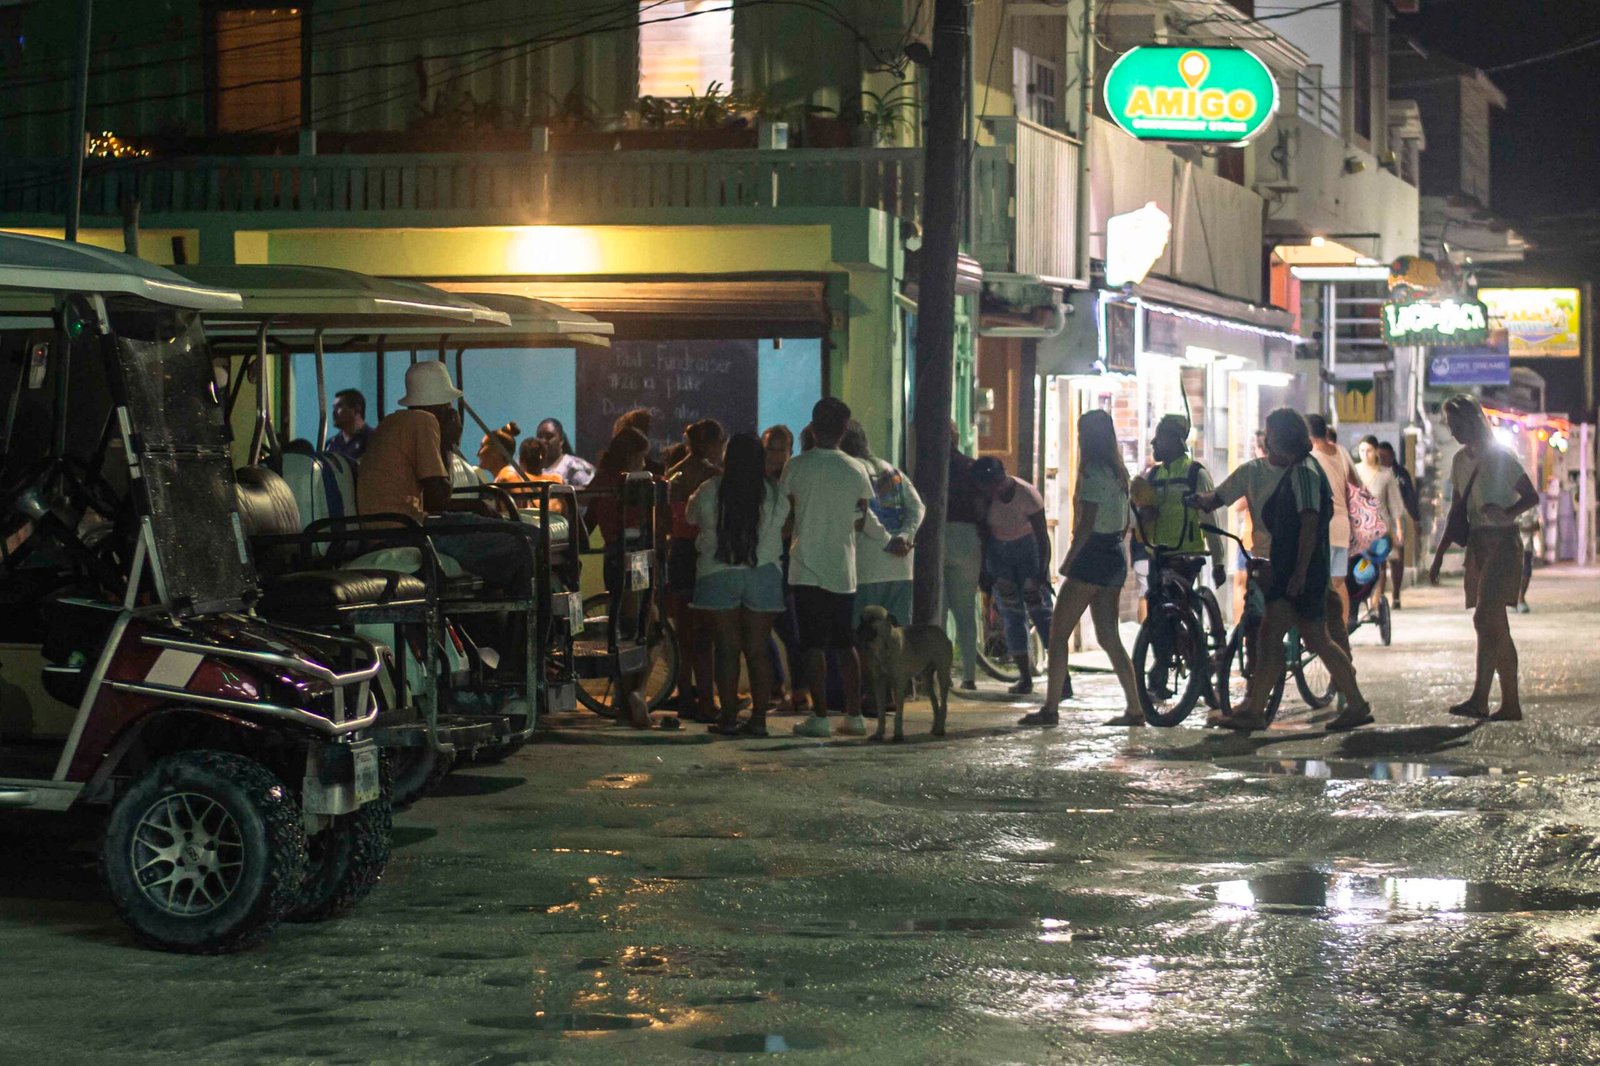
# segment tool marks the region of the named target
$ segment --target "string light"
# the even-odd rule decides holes
[[[91,157],[104,158],[148,158],[153,154],[150,149],[133,145],[123,141],[111,131],[103,131],[89,137],[87,145],[87,155]]]

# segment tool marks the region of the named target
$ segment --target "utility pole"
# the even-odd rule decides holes
[[[90,52],[93,0],[80,0],[80,29],[67,141],[70,165],[68,199],[64,235],[66,240],[74,242],[78,239],[85,154],[87,96],[90,65]]]
[[[935,0],[926,129],[923,242],[919,258],[917,337],[914,374],[915,387],[913,481],[927,508],[915,556],[914,618],[917,623],[942,625],[944,620],[943,589],[944,529],[948,486],[955,329],[955,284],[966,182],[964,126],[969,18],[967,0]]]

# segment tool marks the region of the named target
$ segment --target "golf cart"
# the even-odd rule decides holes
[[[427,286],[318,267],[270,265],[182,268],[191,280],[234,288],[243,295],[243,309],[207,315],[208,337],[215,354],[243,354],[265,384],[257,407],[250,465],[239,474],[260,501],[245,508],[258,554],[274,558],[263,611],[302,624],[354,630],[379,639],[397,652],[388,690],[395,710],[379,733],[383,745],[395,748],[397,796],[408,803],[461,760],[493,761],[525,744],[543,714],[571,706],[571,624],[582,617],[577,589],[579,532],[570,488],[530,483],[515,499],[504,487],[481,484],[457,453],[454,494],[490,504],[524,537],[532,557],[532,586],[517,595],[495,599],[433,544],[434,533],[484,533],[483,528],[431,518],[426,529],[402,516],[357,516],[358,464],[343,456],[278,446],[289,430],[281,408],[276,419],[267,391],[281,375],[281,357],[300,351],[313,354],[319,401],[318,441],[327,438],[325,359],[401,347],[441,344],[446,335],[465,346],[526,347],[550,342],[555,321],[505,313]],[[273,592],[298,580],[298,570],[331,565],[414,575],[426,589],[421,602],[401,600],[360,606],[280,600]],[[491,612],[519,617],[526,671],[501,671],[498,650],[473,642],[470,617]],[[596,335],[610,326],[587,319]],[[566,330],[583,324],[561,320]],[[463,397],[460,407],[476,418]]]
[[[159,949],[197,953],[233,952],[261,941],[282,920],[316,920],[343,914],[371,890],[388,860],[390,808],[381,753],[370,734],[379,712],[371,684],[381,665],[372,642],[270,623],[249,613],[260,590],[235,503],[229,436],[197,313],[239,307],[238,293],[199,285],[132,257],[53,240],[0,234],[0,396],[0,505],[0,807],[60,812],[90,807],[108,811],[101,863],[113,903],[140,940]]]

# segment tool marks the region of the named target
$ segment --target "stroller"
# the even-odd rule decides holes
[[[1366,550],[1352,557],[1346,581],[1350,612],[1347,622],[1348,632],[1353,634],[1361,625],[1374,622],[1378,625],[1382,645],[1390,646],[1392,638],[1392,624],[1390,604],[1386,595],[1380,596],[1376,605],[1367,610],[1363,610],[1373,591],[1393,549],[1391,538],[1385,534],[1374,539]]]

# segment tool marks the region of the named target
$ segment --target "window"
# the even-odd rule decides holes
[[[1023,49],[1014,49],[1013,68],[1015,81],[1014,93],[1018,115],[1043,126],[1057,128],[1059,119],[1059,91],[1058,68],[1054,62],[1042,59]]]
[[[725,0],[642,0],[640,6],[639,49],[639,95],[674,98],[704,93],[712,83],[719,83],[724,94],[732,90],[733,28],[732,1]]]
[[[281,131],[300,127],[302,118],[302,12],[297,7],[265,8],[222,9],[214,12],[213,54],[215,85],[214,121],[217,133]]]
[[[1373,120],[1373,60],[1374,36],[1369,33],[1355,33],[1354,38],[1351,85],[1352,95],[1352,122],[1354,135],[1370,144],[1372,138]]]

